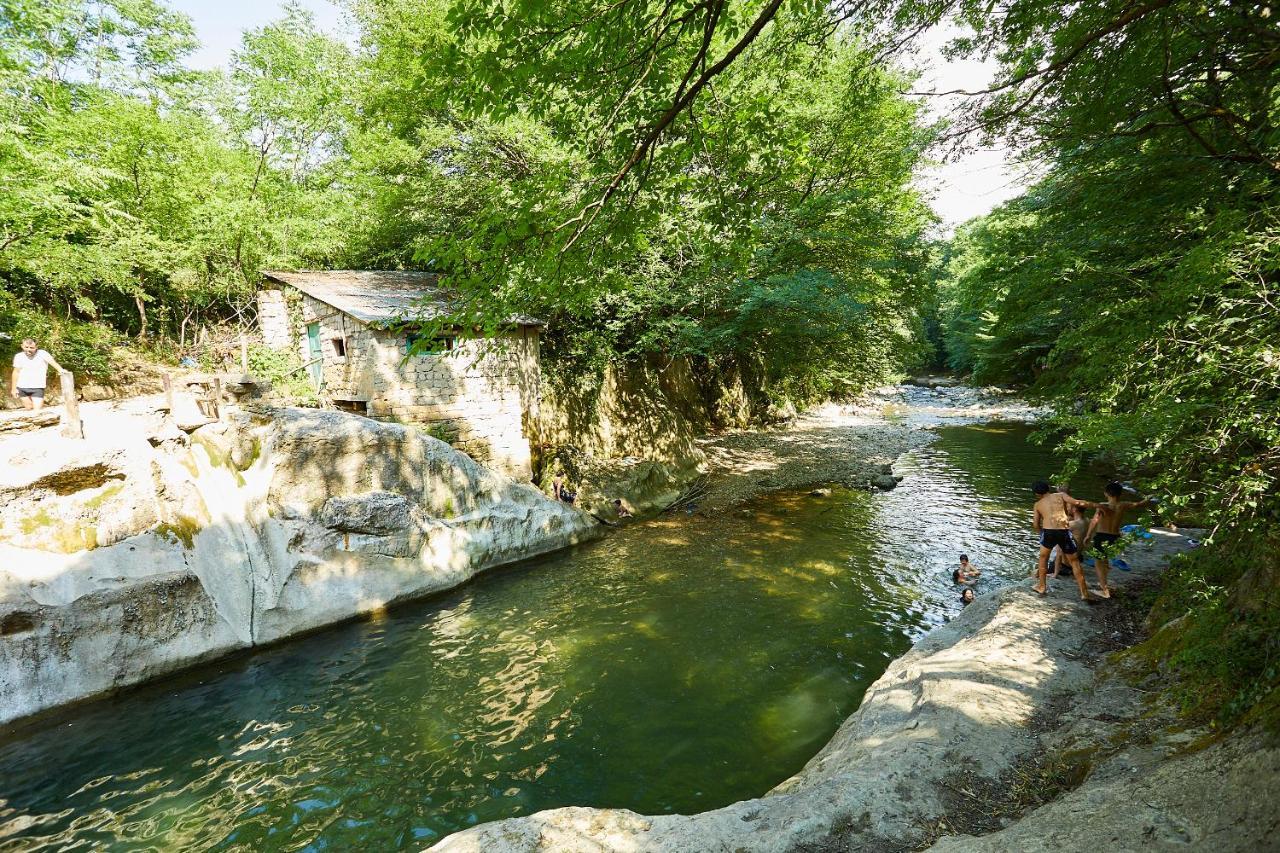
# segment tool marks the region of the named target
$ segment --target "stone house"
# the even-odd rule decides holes
[[[423,342],[413,319],[429,320],[449,313],[450,303],[432,274],[406,271],[266,271],[266,288],[258,293],[259,327],[267,347],[298,351],[322,399],[336,407],[378,419],[426,425],[430,431],[481,462],[521,480],[531,477],[530,439],[538,422],[540,393],[539,338],[542,322],[526,317],[515,317],[494,337],[480,337],[443,333]],[[414,343],[419,343],[417,354],[409,354]]]

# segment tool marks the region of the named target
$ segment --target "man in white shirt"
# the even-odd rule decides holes
[[[21,351],[14,355],[11,377],[11,395],[20,401],[25,408],[37,411],[43,407],[46,384],[47,368],[51,366],[58,371],[64,370],[47,351],[38,348],[37,342],[32,338],[23,339]]]

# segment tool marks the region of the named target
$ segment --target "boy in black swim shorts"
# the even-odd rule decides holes
[[[1047,592],[1047,560],[1053,548],[1057,547],[1062,557],[1070,566],[1077,582],[1082,601],[1094,601],[1088,589],[1079,557],[1078,545],[1070,530],[1068,506],[1083,507],[1095,507],[1092,503],[1075,499],[1066,493],[1053,491],[1046,481],[1038,481],[1031,486],[1037,498],[1033,516],[1033,529],[1039,534],[1040,542],[1035,591],[1044,596]]]
[[[1103,597],[1111,597],[1108,582],[1111,559],[1118,555],[1114,546],[1120,537],[1120,528],[1126,511],[1147,506],[1156,503],[1155,499],[1147,498],[1134,502],[1130,502],[1119,500],[1124,494],[1124,487],[1118,482],[1112,481],[1105,486],[1106,502],[1094,505],[1098,508],[1089,527],[1092,537],[1092,544],[1098,552],[1095,565]]]

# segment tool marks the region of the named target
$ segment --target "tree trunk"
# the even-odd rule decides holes
[[[139,295],[135,295],[135,303],[140,319],[140,330],[138,334],[138,339],[144,339],[147,335],[147,317],[144,299]]]

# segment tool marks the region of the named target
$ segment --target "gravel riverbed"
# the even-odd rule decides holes
[[[1034,421],[1048,411],[1027,403],[1006,390],[945,384],[932,388],[920,383],[877,388],[851,404],[826,404],[807,411],[788,422],[765,429],[729,433],[700,439],[710,474],[690,492],[689,504],[704,513],[718,512],[769,492],[804,488],[831,483],[872,489],[877,479],[892,473],[892,464],[901,454],[930,440],[928,431],[935,427],[996,420]]]

